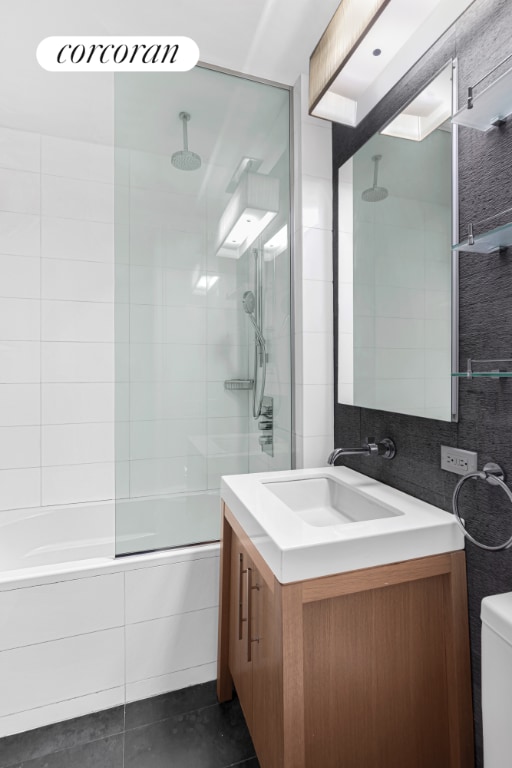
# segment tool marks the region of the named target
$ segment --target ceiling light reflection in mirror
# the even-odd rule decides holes
[[[434,130],[450,120],[452,113],[452,67],[448,66],[433,80],[431,84],[414,99],[381,133],[385,135],[417,141],[422,141]]]
[[[448,421],[452,420],[452,379],[451,375],[452,333],[452,159],[453,139],[450,120],[444,120],[452,102],[452,65],[451,61],[427,87],[387,126],[368,141],[338,170],[338,399],[340,403]]]

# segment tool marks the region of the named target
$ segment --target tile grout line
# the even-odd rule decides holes
[[[132,458],[132,432],[131,428],[132,416],[132,380],[130,374],[132,363],[132,335],[133,329],[132,310],[133,306],[132,299],[132,261],[131,257],[132,247],[132,231],[130,215],[129,213],[128,222],[128,236],[127,241],[128,255],[128,284],[127,288],[128,300],[128,375],[128,420],[130,424],[127,445],[129,462]],[[131,213],[132,193],[132,152],[130,151],[127,158],[128,172],[128,192],[130,211]],[[132,466],[130,462],[128,466],[127,488],[128,498],[132,498]],[[160,298],[165,312],[166,308],[163,304],[163,287],[166,277],[162,274],[162,280]],[[115,230],[115,205],[114,208],[114,265],[116,265]],[[115,332],[116,316],[114,312],[114,340],[116,335]],[[115,305],[115,293],[116,281],[114,276],[114,307]],[[114,396],[114,408],[116,402]]]
[[[208,704],[204,706],[177,712],[163,717],[136,725],[125,730],[125,733],[130,733],[134,731],[163,723],[174,719],[178,717],[183,717],[195,713],[203,712],[205,710],[219,707],[219,703],[213,702],[212,704]],[[140,700],[144,702],[144,699]]]
[[[39,191],[40,195],[39,208],[39,327],[39,373],[40,377],[39,386],[40,393],[39,402],[40,411],[39,418],[39,427],[40,431],[39,448],[40,452],[39,463],[39,496],[40,506],[43,507],[43,354],[42,356],[43,346],[42,342],[43,338],[43,307],[42,298],[43,290],[42,257],[43,248],[42,239],[42,198],[43,194],[42,183],[42,137],[39,133]]]

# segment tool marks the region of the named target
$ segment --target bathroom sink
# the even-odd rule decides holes
[[[221,479],[221,496],[228,508],[282,584],[460,550],[464,548],[464,539],[453,515],[344,466],[319,468],[227,476]]]
[[[325,476],[282,481],[273,481],[264,483],[269,491],[274,494],[307,524],[314,526],[327,526],[352,523],[403,514],[399,511],[383,507],[370,499],[353,492],[335,478]]]

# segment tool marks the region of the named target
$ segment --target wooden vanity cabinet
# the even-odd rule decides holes
[[[473,764],[472,718],[464,551],[460,551],[284,585],[280,584],[228,508],[224,505],[221,557],[219,643],[217,692],[220,702],[231,699],[236,688],[261,768],[471,768]]]
[[[269,579],[269,574],[258,568],[255,559],[251,557],[239,538],[231,530],[230,547],[230,556],[225,562],[230,571],[229,614],[227,625],[229,634],[228,663],[231,678],[235,683],[238,696],[257,751],[263,764],[272,765],[274,751],[273,738],[281,729],[276,721],[280,714],[280,697],[277,686],[279,667],[275,662],[277,651],[274,578]],[[232,698],[232,684],[228,679],[224,699]]]

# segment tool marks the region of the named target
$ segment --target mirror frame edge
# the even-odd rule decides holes
[[[458,370],[459,362],[459,255],[457,251],[452,250],[451,255],[451,298],[452,302],[451,311],[451,374]],[[459,142],[459,126],[452,122],[452,243],[457,243],[459,239],[459,156],[458,152]],[[452,375],[451,380],[451,422],[458,422],[459,414],[459,378]],[[458,62],[457,57],[452,57],[452,116],[458,110]]]

